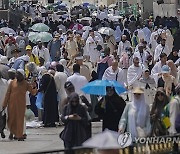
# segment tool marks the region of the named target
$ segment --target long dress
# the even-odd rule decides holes
[[[75,108],[73,107],[69,104],[68,104],[64,107],[63,111],[62,116],[61,118],[65,125],[65,127],[63,131],[61,132],[60,136],[61,138],[64,142],[65,148],[71,148],[75,146],[79,146],[87,139],[86,132],[86,127],[88,119],[87,114],[84,107],[81,105],[80,104],[76,107]],[[79,121],[66,119],[68,118],[65,117],[72,114],[78,114],[82,119]]]
[[[90,36],[89,36],[86,42],[87,49],[89,53],[90,57],[90,61],[96,63],[99,59],[100,54],[97,50],[96,48],[99,43],[100,43],[100,38],[99,40],[98,36],[96,36],[93,38]],[[98,44],[95,43],[98,42]]]
[[[11,133],[15,135],[15,137],[20,138],[23,136],[24,119],[25,115],[26,103],[26,92],[28,91],[32,94],[34,95],[36,92],[36,90],[32,89],[32,88],[28,83],[27,81],[17,82],[17,79],[14,79],[10,84],[7,91],[3,104],[3,107],[7,107],[8,114],[8,118],[7,123],[8,123],[8,127]]]
[[[151,125],[152,125],[151,136],[158,136],[167,135],[167,131],[165,127],[163,125],[161,120],[161,116],[163,112],[164,108],[167,104],[169,102],[163,101],[158,101],[156,98],[155,101],[153,104],[152,109],[150,114],[151,116]],[[153,117],[154,115],[154,118],[152,118]]]
[[[67,97],[64,87],[64,85],[67,79],[67,75],[63,72],[56,72],[54,78],[55,82],[58,95],[59,110],[61,112],[62,111],[61,106],[62,101]]]
[[[55,82],[53,77],[49,74],[44,74],[40,82],[39,92],[44,92],[44,101],[43,103],[44,107],[43,120],[43,124],[46,126],[51,126],[51,124],[54,125],[54,123],[59,121],[58,107],[57,94]]]
[[[141,86],[144,90],[145,102],[149,105],[150,109],[152,105],[154,100],[156,90],[155,86],[156,88],[156,85],[154,79],[150,77],[149,78],[145,78],[144,77],[140,78],[140,88]]]
[[[125,101],[120,97],[116,94],[112,95],[114,96],[106,96],[105,99],[103,97],[97,105],[95,109],[96,114],[98,114],[103,120],[103,132],[106,128],[113,131],[118,131],[118,125],[122,114],[126,105]],[[105,106],[102,105],[105,100]]]
[[[133,98],[133,101],[127,104],[121,117],[119,124],[119,129],[126,131],[131,133],[133,139],[136,137],[144,137],[149,135],[151,130],[150,118],[149,107],[145,102],[144,98],[143,97],[145,96],[141,96],[140,99],[136,100],[138,99]],[[139,129],[140,127],[140,131]]]
[[[1,90],[0,97],[0,112],[1,110],[2,104],[4,100],[8,87],[8,83],[7,80],[6,80],[2,78],[0,80],[0,92]]]

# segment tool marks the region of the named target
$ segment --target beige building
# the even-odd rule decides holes
[[[180,21],[180,0],[164,0],[164,4],[160,4],[159,6],[156,2],[153,3],[153,7],[154,17],[159,16],[163,17],[164,16],[168,17],[172,16],[174,17],[178,17]]]
[[[155,0],[127,0],[128,4],[129,4],[133,5],[138,3],[141,9],[141,11],[144,18],[145,16],[145,18],[149,16],[153,11],[153,1]]]
[[[98,0],[98,4],[99,6],[102,5],[108,6],[112,4],[116,4],[117,0]]]

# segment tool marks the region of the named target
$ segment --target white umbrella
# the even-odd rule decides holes
[[[79,20],[92,20],[92,18],[90,17],[84,17]]]
[[[83,147],[91,148],[102,149],[119,149],[121,148],[119,142],[118,144],[118,140],[119,134],[117,132],[111,131],[107,129],[105,131],[94,136],[83,143]]]
[[[35,32],[30,32],[28,36],[29,40],[34,43],[38,42],[39,41],[44,42],[48,42],[52,40],[53,39],[52,34],[51,34],[47,32],[39,32],[41,33]]]
[[[95,17],[99,16],[98,15],[97,11],[95,11],[90,15]]]
[[[87,31],[92,30],[92,27],[88,26],[84,26],[82,29],[85,31],[86,31],[89,30]]]
[[[4,27],[0,29],[0,33],[1,32],[3,31],[7,34],[13,33],[11,34],[16,35],[16,32],[12,29],[8,27]]]
[[[109,8],[113,8],[117,6],[116,4],[112,4],[107,7]]]
[[[119,19],[123,19],[123,17],[121,16],[115,16],[111,14],[108,14],[108,19],[111,21],[119,21]]]
[[[108,27],[103,27],[99,29],[98,32],[102,34],[108,35],[109,36],[114,35],[115,31],[114,33],[114,30]]]
[[[36,23],[38,24],[34,24],[31,28],[33,31],[40,32],[45,32],[49,31],[50,28],[45,24],[43,23]]]

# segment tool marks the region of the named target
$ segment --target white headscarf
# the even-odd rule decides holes
[[[133,98],[132,105],[132,109],[131,113],[128,118],[129,127],[129,131],[131,132],[133,137],[137,137],[138,136],[137,127],[141,127],[143,129],[145,126],[147,118],[146,120],[147,115],[146,117],[147,111],[147,106],[145,102],[144,94],[141,94],[140,98],[138,99],[137,100],[134,96]]]
[[[121,40],[122,32],[119,25],[118,27],[117,25],[114,35],[116,42],[120,42]]]

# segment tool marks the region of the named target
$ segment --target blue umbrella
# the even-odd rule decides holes
[[[83,3],[84,8],[85,7],[88,7],[90,4],[86,2],[87,3]]]
[[[92,82],[91,82],[86,85],[81,89],[84,93],[89,94],[96,95],[100,95],[105,96],[106,94],[106,87],[114,87],[117,94],[120,94],[126,91],[126,89],[116,81],[104,80],[96,80]]]

